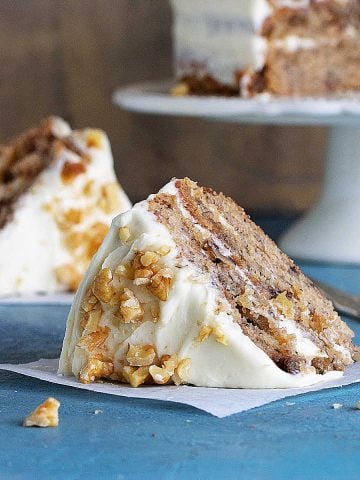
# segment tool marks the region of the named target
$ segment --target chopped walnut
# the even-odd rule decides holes
[[[144,312],[139,301],[135,295],[130,289],[124,287],[124,293],[120,296],[121,304],[120,302],[119,312],[122,317],[126,323],[132,323],[137,321],[142,320]]]
[[[190,91],[188,84],[184,82],[179,82],[170,89],[170,94],[173,96],[185,96],[189,95]]]
[[[81,281],[82,277],[80,273],[70,264],[65,264],[55,268],[55,274],[58,281],[69,288],[70,291],[76,291]]]
[[[219,327],[212,327],[208,325],[204,325],[200,330],[200,331],[198,335],[195,340],[196,341],[200,343],[207,339],[210,335],[214,336],[216,341],[225,345],[227,345],[227,342],[223,332],[222,331]]]
[[[83,188],[83,192],[85,196],[93,196],[95,193],[95,181],[93,180],[88,180],[84,186]]]
[[[113,213],[117,213],[119,209],[119,188],[118,184],[114,182],[103,186],[99,203],[100,207],[104,210],[105,213],[109,214]]]
[[[93,287],[93,293],[98,299],[104,303],[109,303],[114,294],[114,291],[111,284],[112,278],[113,278],[111,270],[108,268],[103,268],[96,276],[94,280]]]
[[[147,366],[151,365],[154,361],[156,355],[154,347],[151,345],[130,345],[126,357],[127,362],[132,366]]]
[[[103,144],[104,135],[103,134],[100,130],[92,129],[88,130],[87,130],[86,134],[87,146],[89,148],[95,148],[99,149],[102,148]]]
[[[114,276],[118,277],[122,277],[122,276],[128,279],[133,280],[134,278],[134,271],[131,265],[127,263],[128,264],[121,265],[123,264],[118,265],[114,272]]]
[[[184,383],[186,383],[191,364],[191,360],[188,358],[186,358],[181,360],[175,370],[175,372],[173,376],[172,377],[173,380],[176,385],[180,385]]]
[[[84,328],[88,331],[92,332],[96,332],[98,329],[99,323],[102,315],[102,311],[100,305],[98,308],[90,311],[86,313],[86,322],[84,326]]]
[[[172,276],[172,272],[167,268],[163,268],[157,273],[152,277],[150,285],[147,287],[152,294],[160,299],[160,300],[165,301],[167,300],[169,293]]]
[[[77,176],[82,174],[86,172],[86,167],[83,163],[77,162],[75,163],[66,161],[63,166],[61,173],[61,178],[63,183],[65,184],[69,184],[73,182]]]
[[[95,379],[100,378],[107,378],[113,373],[114,369],[113,363],[109,361],[103,361],[97,358],[90,357],[80,370],[79,377],[81,383],[92,383]]]
[[[148,285],[151,283],[151,279],[153,275],[154,275],[152,270],[147,268],[139,268],[134,271],[134,284],[138,286],[143,285]]]
[[[23,423],[23,426],[28,427],[34,426],[41,427],[57,427],[59,422],[58,410],[60,405],[60,402],[54,398],[50,397],[37,407],[31,414],[27,416]]]
[[[178,360],[176,355],[172,355],[163,361],[162,367],[154,365],[150,366],[149,372],[155,383],[160,384],[164,384],[168,382],[174,374],[176,368],[178,364]]]
[[[91,310],[95,309],[97,304],[98,304],[98,300],[92,292],[92,291],[91,287],[86,293],[84,297],[82,302],[81,307],[85,312],[89,312]]]
[[[108,225],[101,222],[97,222],[89,226],[87,230],[86,247],[86,253],[88,257],[88,260],[91,260],[99,248],[103,241],[109,229]]]
[[[65,239],[65,243],[68,249],[73,250],[75,250],[83,244],[85,240],[85,234],[82,232],[75,231],[77,232],[70,232],[66,235]]]
[[[130,236],[130,231],[128,227],[120,227],[118,231],[119,238],[122,243],[124,244],[129,240]]]
[[[83,220],[84,212],[83,210],[77,209],[72,208],[65,211],[58,215],[55,215],[55,218],[58,225],[61,229],[65,230],[69,228],[74,225],[78,225]]]
[[[137,368],[132,366],[124,366],[122,374],[126,382],[128,382],[131,386],[136,388],[137,387],[144,383],[150,378],[149,375],[149,367],[147,366],[142,366]]]
[[[100,350],[104,345],[108,337],[110,331],[109,327],[104,327],[94,332],[92,332],[84,336],[78,341],[77,346],[85,350],[90,353]]]
[[[214,327],[212,331],[212,335],[215,336],[216,341],[224,345],[227,345],[227,341],[223,332],[219,327]]]
[[[200,343],[207,339],[210,335],[212,332],[212,327],[208,326],[210,325],[205,325],[203,326],[202,326],[196,339],[196,341]]]
[[[140,260],[141,265],[145,267],[148,267],[153,264],[158,262],[159,258],[159,256],[157,253],[149,251],[146,251],[145,253],[141,255]]]

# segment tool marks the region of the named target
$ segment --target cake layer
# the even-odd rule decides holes
[[[0,261],[0,295],[10,295],[20,293],[49,292],[75,290],[88,266],[91,259],[107,233],[112,217],[130,208],[130,202],[118,184],[113,169],[113,162],[109,143],[105,134],[99,130],[87,129],[80,131],[71,131],[69,125],[59,118],[50,118],[43,122],[40,126],[26,133],[2,149],[0,161]]]
[[[338,376],[347,364],[352,363],[357,351],[351,343],[352,332],[334,311],[331,304],[261,230],[252,223],[241,208],[228,198],[197,186],[194,182],[186,179],[173,181],[158,193],[114,220],[110,232],[96,256],[77,294],[69,316],[60,362],[60,373],[77,376],[84,383],[100,378],[122,381],[137,386],[145,382],[162,384],[170,381],[212,387],[280,388],[308,385]]]
[[[201,2],[192,2],[184,0],[173,0],[174,10],[174,44],[176,77],[185,83],[188,93],[203,94],[251,96],[263,92],[279,95],[317,96],[356,90],[360,89],[360,61],[357,56],[360,40],[360,3],[356,0],[333,0],[253,1],[243,2],[226,0],[220,4],[205,0]]]

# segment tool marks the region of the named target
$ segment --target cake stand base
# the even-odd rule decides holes
[[[295,258],[316,261],[352,263],[360,264],[360,128],[345,126],[335,126],[330,128],[324,189],[321,198],[315,207],[284,234],[279,243],[281,248],[290,256]]]

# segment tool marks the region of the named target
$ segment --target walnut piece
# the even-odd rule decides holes
[[[78,341],[77,346],[85,350],[89,353],[92,353],[101,349],[102,349],[108,337],[110,331],[109,327],[102,327],[96,331],[88,334],[84,336]]]
[[[172,375],[172,379],[176,385],[180,385],[184,383],[186,383],[189,371],[191,364],[191,360],[188,358],[186,358],[181,360],[176,368],[173,377]]]
[[[147,287],[152,294],[160,299],[160,300],[165,301],[167,300],[169,293],[172,276],[172,272],[167,268],[163,268],[156,273],[151,279],[151,283]]]
[[[130,236],[130,231],[128,227],[120,227],[118,231],[119,238],[122,243],[124,244],[129,240]]]
[[[119,198],[119,186],[115,181],[114,183],[110,183],[103,186],[101,192],[101,197],[99,203],[100,207],[102,208],[105,213],[109,214],[114,213],[118,213],[120,205]]]
[[[196,337],[195,341],[201,343],[205,340],[211,335],[214,336],[216,341],[224,345],[227,345],[227,341],[224,334],[220,328],[216,326],[214,327],[207,325],[203,325],[205,326],[202,326],[197,337]]]
[[[151,279],[154,274],[152,270],[148,268],[139,268],[134,271],[134,284],[138,286],[143,285],[150,285],[151,281]]]
[[[72,162],[66,161],[63,166],[61,173],[61,179],[64,184],[69,184],[73,182],[77,176],[82,174],[86,172],[86,167],[83,163],[79,162]]]
[[[112,286],[110,284],[113,278],[111,270],[108,268],[103,268],[96,276],[94,280],[93,287],[93,293],[98,299],[104,303],[109,303],[114,293]]]
[[[87,148],[95,148],[99,149],[102,148],[103,144],[104,137],[103,133],[99,130],[94,129],[88,129],[86,133]]]
[[[126,357],[127,362],[128,361],[129,365],[138,367],[143,366],[147,366],[151,365],[154,361],[156,355],[154,347],[151,345],[130,345]]]
[[[179,82],[170,89],[170,94],[173,96],[185,96],[189,95],[190,92],[188,84],[184,82]]]
[[[157,253],[149,251],[146,251],[145,253],[141,255],[140,260],[141,265],[145,267],[148,267],[153,264],[157,263],[159,259],[159,255]]]
[[[168,357],[162,363],[164,364],[160,367],[155,365],[149,366],[149,372],[155,383],[160,384],[166,384],[171,378],[174,374],[176,368],[178,364],[178,359],[176,355],[169,356],[165,356]]]
[[[97,308],[86,313],[86,322],[84,326],[85,329],[90,332],[96,332],[98,329],[99,324],[102,314],[102,310],[100,306],[99,304]]]
[[[65,264],[55,268],[55,274],[58,281],[67,287],[71,291],[76,291],[81,281],[82,277],[80,273],[70,264]]]
[[[120,297],[121,303],[118,312],[123,319],[125,323],[131,323],[136,322],[142,320],[144,312],[139,301],[132,290],[128,289],[129,288],[124,288],[124,293]]]
[[[80,382],[86,384],[94,382],[95,379],[102,378],[107,378],[113,373],[114,369],[113,363],[109,361],[103,361],[95,357],[90,357],[80,370],[79,376]]]
[[[212,331],[212,327],[208,326],[209,325],[206,325],[202,326],[196,339],[197,342],[201,343],[209,337]]]
[[[39,427],[54,427],[58,426],[59,421],[58,410],[60,405],[59,401],[52,397],[50,397],[42,403],[31,413],[27,416],[23,423],[23,426],[28,427],[36,426]]]
[[[149,373],[149,367],[147,366],[142,366],[137,368],[132,366],[124,366],[122,374],[126,382],[130,384],[131,386],[136,388],[137,387],[144,383],[150,378]]]

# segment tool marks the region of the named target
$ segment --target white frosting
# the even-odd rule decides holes
[[[101,267],[107,267],[113,270],[120,264],[124,264],[133,258],[136,251],[156,250],[165,245],[171,247],[170,253],[160,260],[174,273],[168,299],[164,302],[160,302],[160,316],[158,322],[153,322],[151,316],[145,312],[143,322],[134,330],[127,324],[120,325],[113,321],[114,307],[103,305],[104,313],[99,325],[111,328],[107,342],[108,352],[114,364],[115,372],[120,366],[125,357],[129,344],[150,344],[154,346],[159,357],[164,354],[177,355],[179,359],[191,359],[190,367],[186,381],[197,386],[241,388],[283,388],[304,386],[339,377],[342,372],[330,372],[324,375],[312,373],[294,375],[285,372],[276,366],[274,362],[243,333],[240,326],[234,322],[230,312],[230,307],[224,299],[220,300],[217,290],[212,286],[209,278],[197,271],[195,267],[179,257],[177,249],[170,232],[147,210],[147,201],[135,205],[129,212],[119,216],[114,220],[110,231],[98,253],[95,257],[85,278],[76,296],[69,317],[60,362],[59,373],[78,376],[85,359],[84,351],[76,346],[82,334],[80,323],[80,308],[84,295]],[[298,352],[312,359],[320,350],[296,328],[295,322],[284,320],[282,327],[296,334]],[[143,287],[135,285],[131,280],[124,280],[126,286],[132,290],[143,305],[152,300],[152,295]],[[208,326],[221,333],[225,344],[218,342],[215,336],[211,335],[200,343],[197,339],[203,326]],[[124,245],[119,241],[118,228],[124,226],[128,227],[131,233],[130,242]],[[161,191],[176,195],[176,189],[173,181]]]
[[[268,47],[268,40],[261,35],[261,28],[266,18],[270,16],[276,8],[304,9],[310,6],[309,0],[278,0],[272,3],[267,0],[224,0],[220,2],[209,0],[171,0],[174,12],[173,33],[174,56],[176,76],[180,78],[187,75],[203,76],[208,75],[225,85],[236,86],[235,72],[245,72],[241,79],[240,88],[243,96],[248,96],[251,79],[250,72],[261,71],[265,64]],[[289,35],[284,38],[274,40],[275,47],[281,48],[289,52],[294,53],[300,50],[308,50],[324,44],[336,46],[339,40],[326,38],[318,40],[294,35]],[[358,33],[354,27],[349,26],[343,31],[350,37],[355,37]],[[338,0],[338,4],[346,6],[350,0]]]
[[[65,161],[78,161],[78,156],[69,150],[65,149],[59,152],[49,168],[45,169],[39,176],[28,192],[22,195],[16,203],[13,217],[0,232],[0,296],[34,292],[52,292],[65,290],[67,287],[59,283],[54,272],[57,266],[73,262],[74,258],[64,244],[62,235],[52,213],[45,208],[55,202],[59,211],[65,211],[69,209],[82,209],[91,208],[77,227],[76,231],[85,231],[88,226],[96,222],[100,222],[110,225],[113,215],[106,214],[99,206],[91,207],[93,198],[82,193],[83,188],[91,179],[94,183],[94,189],[100,189],[104,185],[116,181],[109,142],[106,135],[101,133],[101,148],[90,148],[84,151],[90,156],[90,161],[86,168],[86,172],[80,175],[70,184],[64,184],[61,179],[61,172]],[[125,193],[120,189],[119,195],[120,211],[126,211],[131,205]],[[64,137],[70,134],[71,130],[64,122],[57,122],[58,131],[55,133],[60,137]],[[84,144],[87,130],[80,132],[73,132],[72,139],[79,145]]]
[[[269,3],[265,0],[225,0],[221,2],[221,9],[219,3],[208,0],[172,0],[175,15],[173,31],[176,72],[179,77],[193,72],[192,62],[196,65],[198,74],[209,74],[217,80],[225,84],[234,84],[234,71],[249,68],[256,70],[261,70],[264,64],[266,49],[266,42],[258,33],[266,17],[270,14],[271,10]]]

